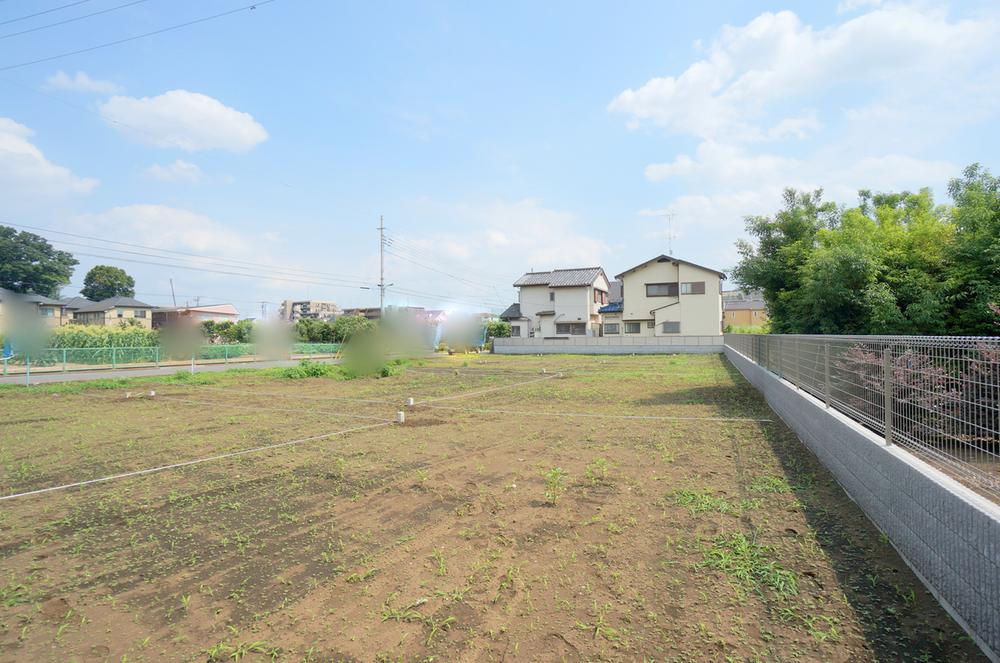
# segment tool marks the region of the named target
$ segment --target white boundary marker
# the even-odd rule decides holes
[[[576,413],[512,410],[480,408],[465,408],[431,405],[424,405],[429,408],[487,414],[491,413],[533,416],[602,418],[607,419],[650,420],[681,421],[747,422],[756,423],[773,423],[773,419],[741,417],[704,417],[657,415],[629,415],[594,413]]]
[[[299,439],[211,456],[157,467],[123,473],[95,479],[39,489],[11,495],[0,496],[0,501],[8,500],[68,489],[81,487],[121,479],[145,475],[168,470],[235,457],[268,450],[291,446],[324,439],[345,434],[379,427],[392,425],[393,422],[381,422]]]

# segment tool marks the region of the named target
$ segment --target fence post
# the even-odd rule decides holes
[[[777,338],[777,343],[778,347],[777,352],[777,373],[778,377],[783,379],[783,345],[784,347],[783,337],[779,335]]]
[[[830,371],[830,354],[829,341],[824,340],[824,401],[826,409],[830,407],[831,392]]]
[[[26,386],[30,384],[30,353],[26,351],[25,354],[25,384]]]
[[[884,406],[884,414],[885,440],[887,445],[893,444],[893,404],[892,381],[892,368],[891,347],[886,347],[883,351],[883,362],[884,384],[883,390]]]
[[[228,350],[228,344],[224,344],[224,363],[228,364],[229,363]]]
[[[63,360],[62,362],[63,366],[62,370],[63,372],[67,372],[67,349],[63,348],[62,352]]]
[[[117,355],[116,348],[112,346],[112,368],[115,369],[117,368]]]
[[[160,355],[159,346],[155,346],[155,363],[157,368],[161,367],[160,366]]]

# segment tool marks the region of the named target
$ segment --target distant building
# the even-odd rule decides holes
[[[284,300],[279,311],[280,319],[289,322],[295,322],[301,319],[333,320],[344,313],[335,302],[318,300]]]
[[[46,327],[57,327],[63,324],[65,306],[61,301],[40,295],[32,294],[20,294],[0,287],[0,328],[2,328],[3,318],[11,312],[14,306],[20,305],[30,312],[34,312]]]
[[[499,317],[510,323],[512,337],[544,337],[599,336],[601,327],[600,307],[608,303],[609,282],[601,266],[525,273],[512,285],[519,290],[518,301],[506,309]]]
[[[722,272],[667,255],[659,255],[616,276],[622,283],[622,302],[601,307],[604,336],[627,335],[644,336],[697,335],[701,336],[720,335],[722,331],[722,310],[721,281],[726,277]]]
[[[364,317],[370,320],[379,320],[381,317],[381,310],[377,307],[370,307],[368,308],[355,308],[345,309],[342,311],[342,315],[347,316],[357,316]]]
[[[77,297],[63,298],[59,301],[64,305],[63,314],[63,319],[62,324],[68,324],[75,321],[75,315],[76,311],[83,307],[96,303],[82,296],[75,296]]]
[[[134,320],[141,326],[147,328],[152,328],[151,313],[154,307],[150,305],[130,297],[113,297],[80,307],[74,313],[74,322],[87,325],[116,326],[123,322]]]
[[[208,321],[220,322],[229,321],[236,322],[239,316],[238,310],[231,304],[173,307],[157,307],[152,312],[152,328],[160,328],[181,321],[189,321],[197,323]]]
[[[733,290],[723,292],[723,316],[724,326],[745,327],[762,327],[770,320],[762,292],[754,290]]]

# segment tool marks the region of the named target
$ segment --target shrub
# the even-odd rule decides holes
[[[337,365],[314,362],[309,360],[303,360],[296,366],[274,369],[274,373],[276,376],[288,379],[301,379],[319,377],[343,377],[343,372]]]

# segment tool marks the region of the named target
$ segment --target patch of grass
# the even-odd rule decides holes
[[[749,489],[753,492],[779,494],[789,493],[792,489],[786,478],[774,476],[766,475],[756,477],[750,482]]]
[[[726,515],[739,516],[745,511],[757,508],[761,505],[758,500],[744,500],[734,503],[722,497],[718,497],[704,491],[679,490],[669,494],[675,504],[688,508],[692,514],[708,512],[716,512]]]
[[[770,547],[757,544],[748,539],[741,531],[717,536],[711,545],[704,550],[704,560],[697,566],[721,570],[738,581],[740,585],[762,592],[765,586],[781,597],[787,597],[797,593],[797,577],[794,572],[784,568],[773,559],[773,551]]]

